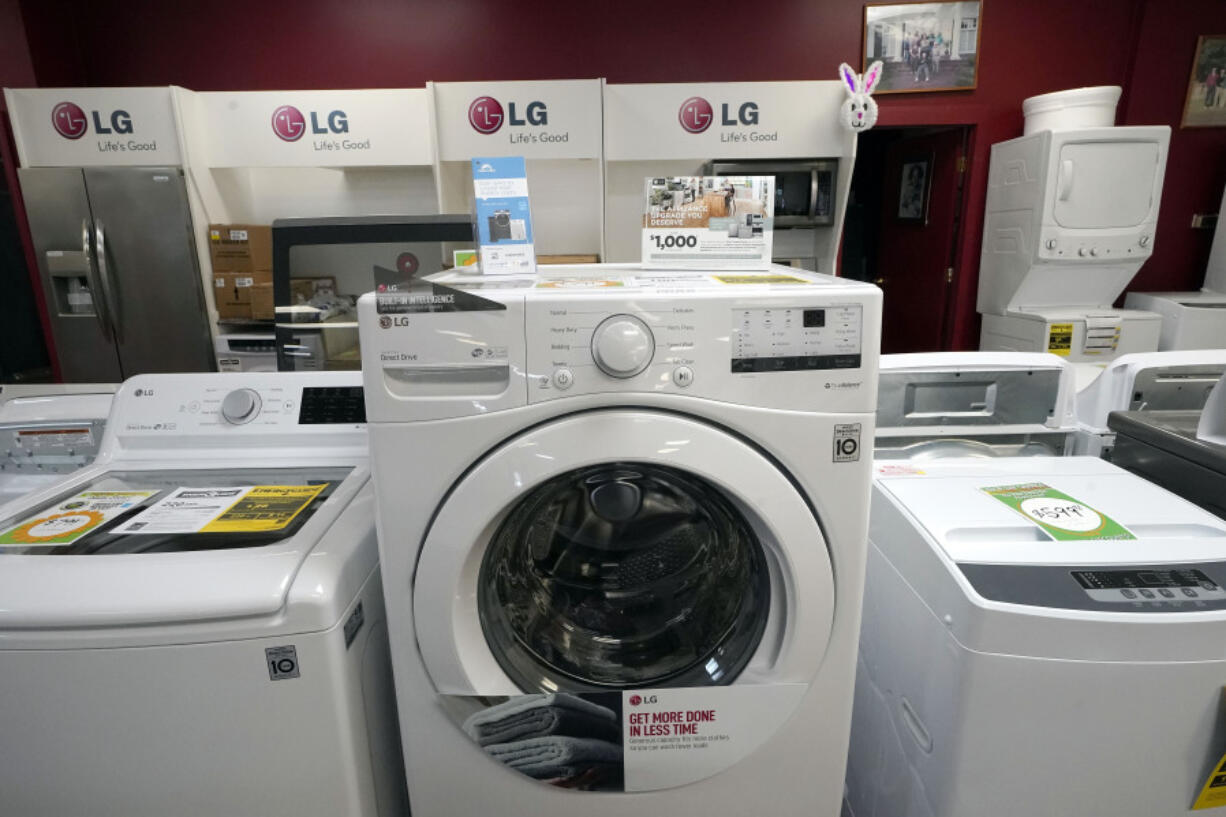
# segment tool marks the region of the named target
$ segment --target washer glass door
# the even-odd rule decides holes
[[[831,555],[811,504],[776,461],[742,438],[710,423],[663,412],[613,409],[576,414],[529,429],[488,452],[457,481],[438,508],[423,539],[412,584],[415,644],[438,693],[462,696],[518,695],[527,692],[596,692],[651,688],[811,682],[822,664],[834,621],[834,578]]]
[[[763,547],[743,514],[716,487],[697,476],[672,467],[640,462],[613,462],[572,470],[539,485],[515,504],[490,541],[481,569],[479,608],[484,634],[494,655],[510,677],[524,690],[585,689],[709,685],[731,682],[748,662],[761,637],[769,609],[770,583]]]

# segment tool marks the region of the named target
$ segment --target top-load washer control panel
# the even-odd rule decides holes
[[[236,373],[140,376],[129,379],[116,395],[112,423],[107,433],[123,440],[145,442],[196,437],[243,440],[242,445],[283,444],[286,439],[303,439],[326,430],[362,433],[366,418],[359,372],[306,372],[298,373]]]

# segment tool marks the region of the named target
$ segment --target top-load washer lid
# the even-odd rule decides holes
[[[876,483],[922,528],[950,562],[1007,565],[1113,565],[1172,564],[1226,560],[1226,523],[1171,493],[1102,460],[1090,457],[942,460],[911,467],[878,465]]]
[[[30,506],[0,521],[0,628],[13,629],[83,626],[120,626],[200,621],[273,614],[282,608],[293,581],[309,555],[367,481],[367,469],[350,466],[308,467],[275,468],[88,470],[70,481],[51,499]]]
[[[1089,456],[1039,459],[947,460],[921,468],[878,465],[875,502],[893,502],[905,520],[919,529],[964,593],[983,600],[1033,608],[1110,613],[1173,614],[1226,611],[1226,524],[1177,496],[1107,462]],[[898,543],[880,542],[899,558],[909,558]],[[960,639],[977,636],[960,628]]]

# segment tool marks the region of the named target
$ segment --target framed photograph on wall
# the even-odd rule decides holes
[[[906,157],[902,160],[898,200],[897,220],[901,222],[926,223],[934,157],[930,154],[925,156],[914,156]]]
[[[1220,35],[1206,35],[1199,37],[1189,81],[1181,125],[1183,127],[1226,127],[1226,34]]]
[[[884,67],[882,79],[875,94],[962,90],[970,90],[976,88],[981,24],[981,2],[914,2],[865,5],[862,71],[875,60],[882,60]]]

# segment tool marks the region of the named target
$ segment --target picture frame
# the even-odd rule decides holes
[[[908,156],[903,158],[901,164],[896,218],[900,223],[927,224],[932,172],[935,158],[932,154]]]
[[[1181,122],[1181,128],[1198,127],[1226,127],[1226,34],[1214,35],[1201,35],[1198,39],[1190,73]]]
[[[874,95],[883,94],[974,90],[977,86],[983,0],[971,0],[964,2],[909,2],[867,3],[864,8],[862,70],[877,59],[883,62],[883,74]]]

